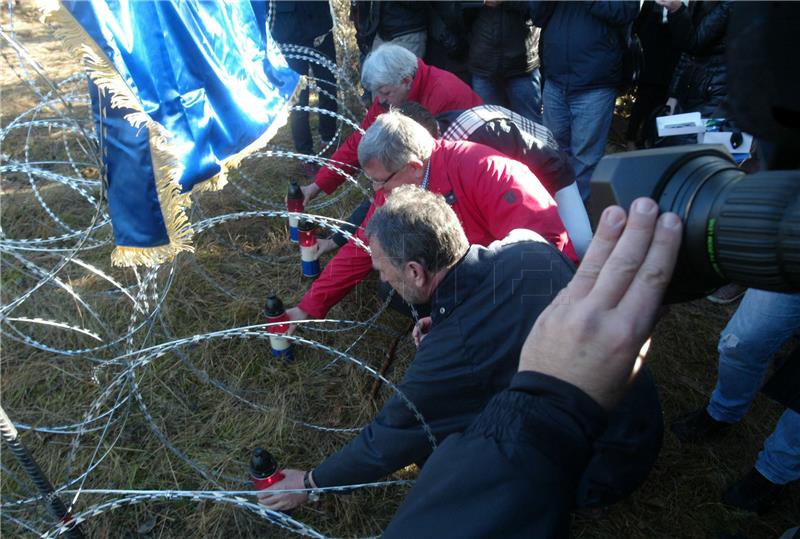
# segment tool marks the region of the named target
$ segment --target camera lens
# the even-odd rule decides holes
[[[646,196],[656,199],[662,212],[670,211],[679,215],[684,223],[684,237],[675,274],[667,294],[668,301],[678,301],[702,297],[727,282],[736,282],[745,286],[777,291],[800,291],[800,171],[772,171],[747,175],[740,170],[725,151],[713,146],[687,146],[611,155],[601,161],[592,179],[593,198],[590,213],[594,218],[609,204],[619,204],[627,209],[635,198]]]

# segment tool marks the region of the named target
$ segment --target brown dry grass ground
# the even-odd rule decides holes
[[[353,435],[313,430],[297,424],[296,420],[327,427],[357,428],[369,420],[389,393],[384,387],[376,401],[371,400],[372,378],[355,365],[309,347],[299,347],[297,361],[286,366],[269,360],[268,344],[261,339],[214,339],[183,346],[136,370],[135,379],[152,421],[171,444],[203,468],[244,480],[249,450],[260,444],[270,448],[284,465],[311,467]],[[759,396],[747,418],[724,440],[699,447],[681,446],[669,432],[655,469],[643,487],[629,500],[614,507],[603,521],[576,519],[572,531],[577,538],[716,537],[721,532],[737,532],[751,538],[773,538],[798,521],[800,506],[797,485],[769,515],[761,518],[728,510],[717,501],[724,487],[750,467],[780,412],[779,406]],[[196,238],[197,254],[179,256],[172,275],[167,267],[158,272],[158,291],[168,290],[159,317],[148,331],[137,331],[133,350],[208,332],[260,323],[263,300],[272,291],[293,305],[310,283],[299,275],[295,248],[286,241],[283,221],[276,219],[244,219],[217,226]],[[84,433],[74,457],[70,459],[72,436],[24,432],[23,439],[53,482],[59,484],[85,470],[96,447],[109,454],[89,476],[84,488],[201,490],[248,488],[232,480],[207,481],[159,441],[132,395],[122,391],[122,403],[104,440],[96,432]],[[15,421],[43,425],[62,425],[80,421],[121,368],[110,364],[97,371],[88,356],[108,361],[125,347],[70,357],[36,349],[9,338],[4,325],[1,366],[2,405]],[[699,301],[673,307],[657,326],[650,355],[667,419],[705,404],[716,377],[716,338],[734,309]],[[93,537],[169,537],[294,536],[239,508],[207,502],[159,500],[108,512],[83,524]],[[105,281],[79,267],[69,266],[59,273],[100,316],[98,321],[61,288],[47,287],[15,311],[13,315],[59,320],[91,329],[104,336],[125,334],[131,317],[130,304]],[[354,537],[379,534],[408,490],[404,486],[360,491],[346,496],[326,496],[321,503],[300,508],[292,516],[329,536]],[[0,223],[11,238],[48,237],[58,229],[32,196],[27,178],[15,172],[3,177]],[[385,312],[360,340],[362,329],[334,332],[304,330],[304,336],[343,351],[357,342],[348,353],[377,369],[396,336],[408,323],[397,315]],[[24,6],[15,12],[17,37],[44,66],[52,80],[62,81],[74,67],[59,45]],[[259,198],[279,207],[287,178],[297,176],[297,165],[282,159],[248,159],[241,172],[257,180],[253,184],[236,172],[231,180]],[[15,75],[16,58],[5,45],[0,107],[3,127],[39,100]],[[89,225],[92,207],[72,190],[40,180],[42,199],[68,225],[80,229]],[[231,185],[223,191],[195,197],[196,218],[255,209]],[[380,308],[370,279],[329,314],[334,319],[366,320]],[[24,264],[3,255],[1,300],[4,306],[39,280]],[[53,328],[17,325],[35,339],[59,349],[78,349],[96,345],[92,340]],[[13,459],[3,451],[3,503],[31,495],[32,488]],[[48,131],[33,131],[30,160],[63,157],[63,144]],[[126,286],[136,283],[132,271],[110,268],[107,246],[80,254]],[[396,382],[413,355],[413,344],[404,336],[388,378]],[[4,514],[32,522],[41,530],[48,529],[44,512],[11,509]],[[20,159],[25,136],[16,133],[4,140],[4,159]],[[337,217],[345,215],[359,197],[354,193],[321,213]],[[54,254],[32,254],[27,258],[48,269],[60,260]],[[1,532],[9,537],[26,535],[21,528],[3,518]],[[75,509],[81,510],[104,499],[84,493]],[[290,148],[288,132],[284,128],[274,142]],[[109,410],[119,394],[111,393],[99,410]],[[414,478],[415,469],[395,473],[395,478]],[[611,141],[619,140],[622,120],[618,121]],[[108,238],[108,228],[93,237]]]

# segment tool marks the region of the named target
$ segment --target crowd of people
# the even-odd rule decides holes
[[[311,470],[285,469],[285,479],[259,495],[268,508],[286,511],[306,502],[315,489],[376,481],[409,464],[421,465],[420,478],[383,537],[538,537],[567,535],[570,510],[604,508],[629,496],[646,478],[657,458],[663,437],[662,414],[655,384],[639,352],[655,322],[658,304],[668,283],[681,239],[681,220],[643,197],[628,209],[607,208],[593,236],[585,206],[591,195],[590,177],[604,153],[618,95],[627,84],[632,32],[640,35],[645,64],[639,75],[627,135],[631,149],[655,143],[651,127],[655,114],[698,111],[705,117],[729,117],[727,106],[726,30],[732,11],[731,2],[686,0],[563,2],[376,2],[353,0],[350,12],[362,58],[361,85],[372,101],[358,131],[352,134],[329,156],[333,165],[307,171],[312,181],[301,188],[306,202],[337,189],[348,176],[364,175],[374,190],[351,215],[353,234],[369,251],[341,235],[319,242],[320,253],[339,249],[299,303],[286,311],[293,322],[323,317],[374,269],[417,319],[413,335],[418,349],[395,394],[352,441]],[[720,338],[719,379],[708,406],[678,419],[672,429],[682,442],[698,443],[723,434],[744,416],[764,379],[772,356],[800,327],[799,295],[750,289]],[[750,511],[765,511],[787,484],[800,479],[800,414],[789,406],[752,467],[722,495],[724,503]],[[327,2],[278,2],[275,39],[311,47],[336,62]],[[308,113],[294,113],[291,126],[297,151],[313,152]],[[335,126],[322,114],[318,130],[323,147],[329,145]],[[460,473],[478,459],[491,474]],[[496,515],[488,519],[468,518],[480,509]],[[336,112],[329,93],[319,106]],[[330,71],[322,69],[313,76],[332,82]],[[310,66],[296,62],[291,66],[305,75]]]

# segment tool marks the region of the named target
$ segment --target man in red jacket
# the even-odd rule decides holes
[[[361,80],[362,86],[376,96],[360,126],[365,132],[380,114],[386,111],[389,105],[398,105],[407,101],[413,101],[421,104],[435,115],[446,111],[467,109],[484,103],[462,80],[449,72],[427,65],[403,47],[387,43],[379,47],[368,56],[363,65]],[[330,168],[324,167],[317,173],[313,183],[302,187],[306,205],[323,190],[330,195],[347,177]],[[362,137],[361,132],[353,132],[331,157],[337,167],[351,174],[358,172],[358,147]]]
[[[389,112],[380,116],[366,132],[358,149],[358,157],[364,172],[371,180],[376,192],[373,203],[355,236],[365,244],[369,243],[363,232],[376,208],[382,206],[392,189],[402,184],[415,184],[434,193],[443,195],[458,217],[470,244],[487,245],[506,236],[512,229],[523,228],[536,232],[575,262],[576,256],[558,213],[556,203],[530,170],[520,162],[510,159],[483,145],[462,141],[435,140],[420,124],[398,112]],[[298,305],[287,312],[292,320],[321,318],[353,288],[367,276],[372,268],[370,254],[351,239],[329,263]]]

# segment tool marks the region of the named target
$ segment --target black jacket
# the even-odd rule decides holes
[[[471,73],[482,77],[501,78],[519,77],[529,74],[539,65],[538,51],[539,29],[534,27],[527,13],[527,6],[522,2],[505,2],[496,7],[482,7],[476,10],[466,10],[465,17],[470,20],[469,49],[468,66]]]
[[[434,453],[424,467],[415,485],[383,534],[382,539],[469,538],[487,538],[520,539],[568,537],[570,513],[577,483],[592,451],[592,442],[603,430],[606,414],[590,397],[574,386],[543,374],[524,372],[515,376],[509,389],[497,395],[464,433],[450,436]]]
[[[493,397],[508,386],[517,368],[521,347],[538,316],[570,279],[573,271],[571,262],[532,231],[518,230],[488,247],[473,246],[437,287],[431,306],[433,325],[398,387],[399,392],[410,400],[421,415],[438,443],[451,434],[464,431]],[[642,482],[651,469],[660,448],[663,429],[660,407],[652,378],[643,372],[611,417],[607,431],[594,443],[592,465],[582,472],[577,500],[572,500],[573,505],[590,507],[610,504],[627,495]],[[315,482],[321,487],[345,485],[375,481],[409,464],[425,462],[434,448],[418,417],[396,393],[386,403],[375,419],[346,446],[323,461],[314,471]]]
[[[682,6],[668,17],[674,45],[683,51],[674,72],[670,86],[670,95],[678,100],[681,112],[690,112],[699,111],[704,116],[710,116],[727,95],[727,71],[725,53],[725,33],[732,3],[725,1],[699,1],[690,3],[689,7]]]
[[[566,91],[581,91],[599,88],[617,88],[622,82],[623,29],[635,20],[639,10],[639,0],[597,0],[593,1],[568,1],[564,2],[538,1],[529,1],[530,13],[534,24],[542,28],[540,41],[541,53],[541,68],[546,81],[551,81]]]
[[[278,43],[312,46],[315,38],[331,30],[333,25],[330,9],[329,2],[281,1],[274,3],[274,20],[271,25],[271,34]]]
[[[464,111],[449,111],[436,116],[443,138],[450,140],[466,140],[488,146],[528,166],[528,167],[552,196],[575,181],[574,171],[565,152],[561,151],[549,130],[544,126],[533,122],[499,106],[491,105],[484,105]]]
[[[358,46],[363,53],[369,53],[376,34],[385,41],[389,41],[397,37],[407,34],[426,30],[428,22],[428,2],[351,0],[351,7],[350,18],[353,22],[356,30],[356,38]]]
[[[491,397],[507,387],[516,369],[522,345],[536,318],[574,274],[571,262],[532,231],[519,231],[501,242],[494,242],[489,247],[473,246],[437,287],[431,306],[433,325],[397,388],[418,409],[439,444],[449,434],[463,431],[483,409]],[[434,449],[418,418],[401,397],[396,394],[389,398],[373,421],[364,428],[354,440],[322,462],[314,471],[315,482],[322,487],[375,481],[409,464],[424,462]],[[527,265],[524,272],[520,264],[524,257]],[[528,241],[535,237],[542,241]]]

